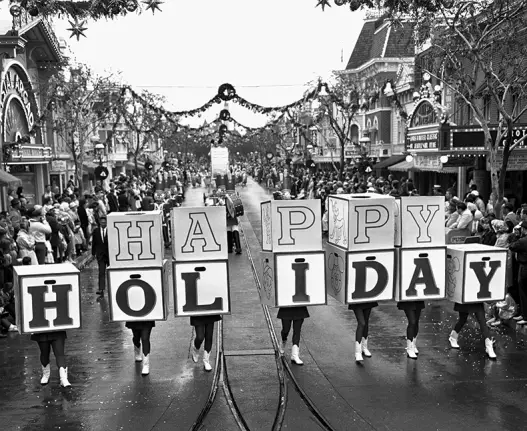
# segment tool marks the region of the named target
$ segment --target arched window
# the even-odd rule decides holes
[[[359,129],[357,125],[353,124],[350,129],[350,139],[353,144],[358,144],[359,142]]]

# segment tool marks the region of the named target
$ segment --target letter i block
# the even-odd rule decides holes
[[[164,246],[162,230],[162,211],[148,211],[146,212],[118,212],[109,214],[107,218],[108,229],[107,230],[109,250],[109,266],[113,268],[148,267],[159,267],[163,266],[163,260]]]
[[[438,196],[425,197],[421,196],[401,197],[397,203],[398,206],[395,212],[396,233],[396,239],[395,244],[404,248],[421,247],[432,247],[445,245],[445,229],[444,225],[445,221],[444,197]]]
[[[352,251],[369,251],[377,249],[386,249],[394,247],[394,222],[393,224],[395,199],[390,196],[363,193],[365,194],[333,195],[328,198],[328,243]]]
[[[321,204],[320,200],[311,199],[309,200],[289,200],[269,201],[261,202],[262,251],[277,252],[321,251],[322,249],[321,210]]]
[[[507,253],[506,249],[479,244],[464,244],[447,246],[447,299],[457,303],[472,303],[503,300],[506,293],[506,273]]]
[[[210,207],[181,207],[172,209],[171,217],[172,225],[172,249],[174,259],[179,262],[186,261],[199,261],[228,260],[226,225],[226,209],[222,206],[212,206]]]
[[[174,294],[175,312],[176,316],[195,316],[225,314],[230,314],[231,311],[228,260],[222,261],[207,261],[181,262],[173,261]]]
[[[127,321],[159,321],[166,320],[168,316],[169,290],[168,274],[170,262],[164,259],[163,266],[150,268],[146,267],[134,268],[107,268],[109,298],[110,320],[114,322]]]
[[[395,301],[415,301],[420,300],[443,299],[446,297],[446,247],[437,247],[423,248],[396,248],[396,267],[398,272],[398,276],[396,282],[396,290]]]
[[[81,327],[81,307],[79,275],[78,269],[70,263],[62,263],[64,264],[25,266],[14,266],[14,285],[16,316],[16,323],[21,334],[38,333],[79,328]]]
[[[379,250],[372,252],[348,252],[338,247],[328,244],[326,248],[326,283],[329,295],[344,304],[354,304],[375,301],[394,300],[395,276],[395,249]]]
[[[310,252],[284,253],[276,253],[262,252],[262,290],[260,297],[263,304],[275,307],[287,307],[300,306],[323,305],[327,304],[327,298],[325,284],[325,256],[323,251]]]

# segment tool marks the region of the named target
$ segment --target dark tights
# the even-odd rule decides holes
[[[214,322],[203,325],[199,325],[195,326],[196,335],[194,341],[194,346],[198,350],[205,339],[205,343],[204,350],[209,353],[211,352],[213,342]]]
[[[490,332],[486,324],[485,317],[485,312],[482,310],[474,313],[475,320],[477,321],[480,327],[481,332],[485,339],[490,337]],[[469,314],[464,312],[459,312],[459,316],[458,321],[455,326],[454,329],[456,333],[459,333],[465,324],[468,318]]]
[[[416,310],[404,310],[408,321],[407,330],[407,339],[412,341],[418,334],[419,330],[419,321],[421,313],[421,309]]]
[[[142,351],[145,356],[149,355],[151,348],[150,340],[150,336],[152,329],[150,326],[150,328],[136,329],[132,329],[133,336],[132,340],[135,347],[140,348],[142,343]]]
[[[50,357],[51,349],[52,347],[56,360],[57,366],[65,368],[66,367],[65,356],[65,339],[58,339],[51,341],[43,341],[38,343],[40,350],[40,359],[42,366],[47,366],[50,362]]]
[[[362,338],[368,338],[369,328],[369,320],[372,308],[364,308],[362,309],[354,309],[355,316],[357,321],[356,337],[356,341],[360,343],[362,340]]]
[[[293,337],[292,339],[293,345],[299,345],[301,333],[301,329],[304,319],[298,319],[294,320],[286,319],[282,319],[282,328],[281,333],[282,341],[286,341],[290,331],[292,324],[293,328]]]

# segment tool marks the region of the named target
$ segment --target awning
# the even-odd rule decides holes
[[[406,155],[394,155],[386,159],[377,163],[372,167],[375,169],[381,169],[386,168],[402,161],[405,160]]]
[[[427,172],[448,173],[457,173],[458,169],[455,167],[415,167],[414,161],[409,162],[405,160],[387,168],[392,171],[405,172],[413,171],[416,172]]]
[[[398,163],[394,165],[388,167],[389,170],[394,171],[405,172],[412,171],[416,171],[413,160],[411,163],[405,160],[403,161]]]
[[[0,185],[5,186],[18,186],[22,184],[22,181],[18,178],[8,173],[3,170],[0,170]]]

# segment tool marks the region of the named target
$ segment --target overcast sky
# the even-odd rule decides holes
[[[66,39],[77,60],[88,64],[99,73],[122,71],[123,82],[132,85],[137,90],[145,89],[164,95],[167,99],[166,109],[185,110],[199,107],[215,94],[219,85],[228,82],[235,86],[238,93],[249,101],[267,106],[283,105],[300,98],[305,90],[305,84],[319,76],[327,76],[331,70],[344,69],[362,26],[363,15],[359,12],[352,13],[346,6],[327,8],[324,14],[313,0],[167,0],[153,16],[149,10],[140,15],[133,14],[110,21],[87,22],[86,38],[70,38],[68,21],[56,23],[57,35]],[[250,126],[260,125],[262,118],[242,113],[243,121]]]

